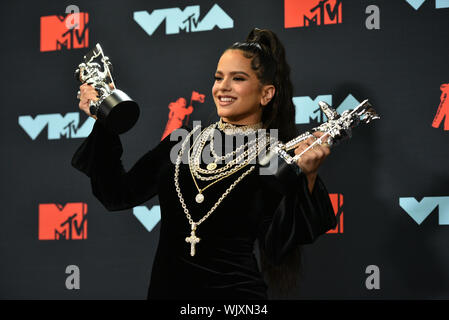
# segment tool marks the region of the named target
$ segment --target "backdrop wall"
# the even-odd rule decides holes
[[[99,42],[114,65],[113,75],[117,85],[140,104],[141,114],[135,128],[121,136],[124,147],[123,164],[128,170],[141,155],[160,141],[168,122],[171,107],[180,122],[192,125],[192,120],[217,121],[211,90],[216,65],[223,50],[235,41],[243,41],[253,27],[273,29],[285,45],[292,74],[298,129],[305,130],[322,122],[317,102],[323,99],[342,112],[368,97],[383,119],[354,130],[352,139],[335,148],[319,173],[331,194],[340,223],[337,228],[305,248],[302,284],[288,299],[348,299],[449,298],[449,187],[448,156],[449,70],[449,0],[412,1],[400,0],[323,1],[309,0],[262,1],[258,0],[132,1],[78,1],[74,4],[79,8],[79,30],[72,27],[73,14],[66,14],[66,7],[73,3],[57,1],[11,1],[3,3],[1,26],[2,98],[0,136],[3,151],[0,159],[2,208],[0,219],[0,299],[145,299],[159,234],[157,198],[139,207],[119,212],[108,212],[92,194],[89,179],[70,166],[72,155],[92,128],[93,121],[79,110],[76,95],[79,85],[72,75],[85,54]],[[79,289],[67,289],[73,286],[79,270]],[[190,105],[194,109],[189,115],[185,111]]]

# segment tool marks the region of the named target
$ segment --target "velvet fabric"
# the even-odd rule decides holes
[[[108,131],[97,121],[91,133],[82,143],[73,156],[72,165],[90,178],[93,193],[108,211],[126,210],[142,204],[157,194],[161,208],[160,237],[154,261],[148,293],[148,299],[267,299],[267,285],[259,268],[254,252],[254,244],[257,239],[270,262],[277,265],[283,263],[283,258],[299,245],[313,242],[318,236],[335,227],[336,221],[327,190],[318,176],[312,193],[308,191],[306,175],[294,171],[290,166],[280,166],[278,172],[272,175],[261,175],[259,166],[239,183],[208,218],[198,226],[196,234],[201,240],[196,246],[196,256],[190,256],[190,244],[184,240],[190,234],[191,228],[178,198],[174,184],[174,166],[169,153],[179,151],[181,138],[172,142],[169,136],[145,154],[126,172],[120,159],[123,151],[119,136]],[[179,178],[182,195],[193,220],[197,221],[205,215],[225,191],[248,167],[220,181],[204,191],[205,201],[199,205],[194,199],[197,191],[187,164],[181,164]],[[201,188],[209,183],[199,181]],[[181,127],[174,134],[186,129]]]

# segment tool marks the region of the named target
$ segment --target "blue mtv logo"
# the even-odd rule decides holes
[[[147,231],[151,232],[153,229],[159,222],[161,218],[160,206],[156,205],[158,206],[154,206],[150,209],[149,209],[145,206],[137,206],[133,208],[133,213],[136,218],[141,222],[146,229]]]
[[[295,117],[296,124],[307,124],[314,120],[319,123],[327,121],[327,117],[323,114],[318,104],[319,101],[323,101],[332,106],[332,95],[318,95],[314,100],[307,96],[293,97],[293,102],[295,106],[296,112],[296,119]],[[351,94],[349,94],[340,105],[336,108],[337,112],[341,114],[344,111],[353,109],[361,103]]]
[[[449,197],[424,197],[421,201],[417,201],[414,197],[404,197],[399,199],[399,204],[414,221],[419,225],[438,207],[439,209],[439,225],[449,225]]]
[[[47,127],[48,140],[59,139],[62,137],[69,138],[83,138],[88,136],[92,130],[95,120],[90,117],[80,126],[80,114],[76,111],[71,113],[67,113],[64,117],[60,114],[43,114],[33,117],[29,115],[19,116],[18,121],[19,125],[22,127],[32,140],[35,140],[40,133]]]
[[[166,30],[166,34],[179,34],[180,30],[184,30],[186,32],[209,31],[217,27],[221,29],[233,28],[233,19],[225,12],[221,8],[218,4],[215,4],[203,18],[201,21],[199,20],[200,12],[200,5],[188,6],[183,10],[176,8],[156,9],[150,14],[146,11],[138,11],[134,12],[133,17],[137,24],[141,26],[147,34],[151,36],[162,23],[165,19]]]

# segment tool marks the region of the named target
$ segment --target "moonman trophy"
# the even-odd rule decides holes
[[[108,57],[104,55],[100,44],[96,44],[95,48],[84,56],[84,62],[79,65],[75,72],[75,78],[82,83],[86,83],[93,86],[99,94],[99,100],[90,102],[90,113],[96,116],[98,120],[107,128],[114,133],[121,134],[132,128],[137,121],[140,111],[137,103],[130,98],[125,92],[117,89],[111,75],[112,65]],[[101,59],[103,70],[101,70],[101,65],[94,61],[96,58]],[[113,88],[109,87],[111,83]],[[78,90],[78,99],[80,94]]]
[[[368,123],[373,120],[380,119],[380,117],[376,112],[368,100],[365,100],[352,110],[346,110],[340,115],[336,110],[332,108],[325,102],[319,100],[319,105],[322,111],[329,120],[318,126],[302,134],[286,143],[276,142],[271,146],[269,153],[258,162],[264,166],[269,163],[272,158],[276,155],[289,164],[295,164],[303,154],[312,148],[317,144],[323,144],[323,140],[329,146],[335,145],[341,141],[351,137],[352,128],[362,123]],[[294,156],[292,156],[287,152],[297,147],[300,142],[313,136],[312,133],[319,131],[324,133],[321,137],[316,139],[313,143],[300,153]]]

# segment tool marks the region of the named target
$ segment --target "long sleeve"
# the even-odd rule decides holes
[[[328,192],[319,176],[316,179],[312,194],[308,188],[307,177],[303,173],[295,172],[293,165],[287,165],[284,161],[280,161],[279,166],[275,175],[276,187],[281,195],[279,204],[275,212],[271,217],[267,216],[262,224],[259,239],[266,256],[275,265],[281,264],[285,257],[300,245],[314,242],[318,237],[331,229],[335,228],[337,223]]]
[[[127,173],[122,164],[121,158],[123,151],[121,142],[119,136],[110,132],[98,122],[96,122],[90,134],[76,151],[71,162],[72,166],[79,170],[90,177],[93,194],[109,211],[117,211],[131,208],[148,200],[152,197],[157,194],[160,174],[164,166],[168,165],[170,160],[170,149],[177,141],[170,141],[169,135],[153,149],[149,151],[140,158]]]

